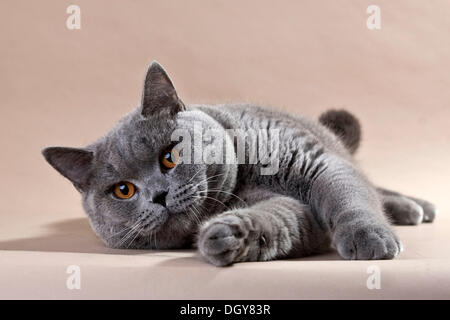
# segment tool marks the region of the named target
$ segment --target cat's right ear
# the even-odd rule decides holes
[[[71,181],[79,191],[83,191],[87,186],[89,172],[91,170],[94,157],[93,152],[82,149],[62,147],[50,147],[43,150],[42,153],[48,163],[52,166],[62,175]]]

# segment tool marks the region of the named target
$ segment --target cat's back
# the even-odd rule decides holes
[[[303,137],[303,140],[314,140],[321,144],[330,151],[346,158],[350,155],[343,145],[340,139],[327,128],[318,122],[301,116],[292,114],[282,111],[256,105],[240,103],[234,104],[208,105],[192,105],[191,109],[197,109],[206,113],[220,123],[226,129],[278,129],[280,133],[280,138],[284,141],[289,141],[294,136],[298,136]]]

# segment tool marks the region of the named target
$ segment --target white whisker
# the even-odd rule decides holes
[[[246,206],[247,206],[247,203],[241,198],[235,194],[231,192],[224,191],[219,189],[207,189],[209,190],[204,190],[197,192],[200,193],[206,193],[212,191],[210,192],[224,193],[233,196],[239,200]]]
[[[201,199],[210,199],[215,201],[221,204],[226,208],[229,210],[230,208],[221,201],[217,199],[207,196],[201,195],[197,196],[193,196],[194,198]]]

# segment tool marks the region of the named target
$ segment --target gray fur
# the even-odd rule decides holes
[[[433,222],[437,214],[438,210],[434,205],[427,201],[413,197],[403,195],[399,193],[382,188],[377,189],[382,196],[384,207],[387,214],[391,219],[394,224],[403,225],[416,225],[425,222]]]
[[[361,128],[358,119],[356,118],[350,113],[345,110],[328,110],[319,117],[319,122],[329,129],[342,140],[344,144],[351,153],[355,153],[360,144],[361,136]]]
[[[152,63],[147,74],[141,106],[126,116],[102,138],[82,149],[64,148],[47,148],[43,152],[48,162],[63,175],[72,181],[82,195],[83,205],[95,232],[108,246],[116,248],[154,248],[161,249],[197,246],[201,255],[214,265],[223,266],[242,261],[262,261],[290,257],[298,257],[324,251],[333,246],[344,259],[391,259],[399,253],[401,245],[388,223],[383,208],[391,208],[396,215],[410,215],[422,209],[428,217],[435,212],[427,202],[381,191],[372,186],[353,161],[351,155],[356,149],[360,139],[335,136],[328,128],[338,128],[330,122],[333,117],[326,117],[326,126],[310,120],[248,104],[218,105],[214,106],[198,105],[185,106],[179,99],[171,82],[164,70],[158,63]],[[184,129],[193,134],[193,121],[200,121],[204,129],[211,128],[222,131],[226,129],[279,129],[281,145],[279,151],[280,169],[275,175],[260,175],[260,169],[265,164],[180,164],[169,171],[161,169],[160,154],[172,144],[171,135],[175,129]],[[137,194],[130,199],[120,200],[111,195],[111,187],[121,181],[129,181],[137,186]],[[216,150],[223,147],[212,140],[196,142]],[[225,134],[225,144],[233,149],[233,141]],[[412,222],[406,218],[391,220],[401,223]]]

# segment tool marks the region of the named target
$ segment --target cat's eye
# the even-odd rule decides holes
[[[179,155],[178,151],[174,148],[171,148],[173,149],[167,151],[162,154],[161,159],[161,163],[164,168],[168,170],[174,168],[177,164],[179,159]]]
[[[131,183],[127,181],[123,181],[116,184],[113,191],[115,196],[120,199],[128,199],[132,197],[136,192],[136,187]]]

